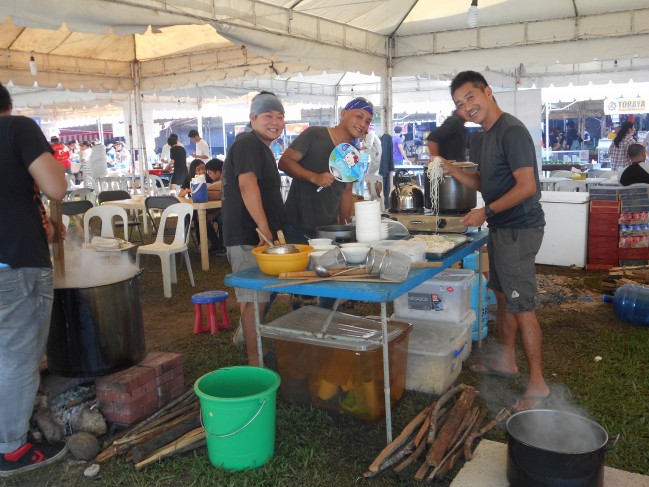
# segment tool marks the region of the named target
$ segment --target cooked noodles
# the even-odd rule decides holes
[[[443,180],[444,176],[443,170],[441,164],[441,157],[435,156],[429,163],[427,169],[427,173],[430,183],[430,189],[431,209],[433,214],[438,215],[439,211],[439,186]]]

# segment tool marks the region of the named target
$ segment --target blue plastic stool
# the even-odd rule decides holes
[[[227,299],[229,295],[226,291],[206,291],[192,295],[192,303],[194,303],[195,311],[194,334],[198,334],[210,331],[212,334],[219,333],[221,329],[231,328],[231,324],[227,310]],[[203,326],[202,305],[206,305],[207,313],[207,326]],[[221,323],[217,319],[216,303],[220,303]]]

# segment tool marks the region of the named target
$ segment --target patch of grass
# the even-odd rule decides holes
[[[105,462],[97,479],[87,479],[81,474],[88,463],[68,461],[4,482],[7,487],[53,485],[107,487],[129,486],[266,487],[292,486],[319,487],[369,486],[373,487],[422,486],[413,479],[417,466],[411,466],[399,475],[389,471],[371,479],[361,479],[362,474],[385,445],[385,423],[367,424],[312,408],[279,400],[277,406],[276,451],[270,461],[260,469],[237,473],[227,472],[212,466],[204,449],[166,460],[140,472],[135,471],[132,464],[120,458]],[[649,392],[649,329],[620,322],[606,303],[572,303],[570,308],[553,305],[544,306],[539,315],[544,335],[544,370],[553,388],[565,391],[568,400],[601,425],[612,435],[619,432],[622,436],[616,447],[606,454],[605,465],[644,474],[649,473],[649,410],[646,405]],[[245,352],[231,344],[231,330],[212,336],[205,334],[196,336],[191,333],[193,314],[189,299],[193,293],[208,289],[223,289],[223,275],[230,270],[225,259],[211,257],[211,271],[203,272],[197,259],[194,265],[197,288],[190,288],[184,269],[179,272],[179,284],[174,286],[174,299],[163,298],[160,276],[147,271],[142,279],[142,295],[148,339],[154,326],[178,326],[185,327],[176,339],[150,343],[150,348],[181,353],[185,360],[185,379],[188,386],[203,374],[224,366],[241,364]],[[397,435],[414,416],[435,399],[432,395],[408,392],[393,410],[393,436]],[[494,393],[498,407],[509,405],[509,396],[496,391],[492,384],[516,390],[513,397],[524,389],[525,373],[518,381],[485,383],[465,368],[461,375],[462,382],[478,385],[483,394]],[[543,267],[541,272],[552,275],[552,271],[572,276],[589,288],[598,289],[599,273]],[[345,311],[358,315],[379,314],[379,305],[356,303]],[[270,320],[291,310],[288,297],[281,295],[271,309]],[[486,438],[506,443],[503,430],[496,427]],[[460,465],[445,478],[429,485],[449,486]],[[230,304],[232,321],[235,325],[239,313],[232,298]],[[474,348],[471,361],[478,359],[479,351]],[[604,359],[595,363],[596,355]]]

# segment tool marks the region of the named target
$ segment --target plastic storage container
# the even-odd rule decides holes
[[[261,335],[274,341],[277,358],[277,369],[283,380],[279,391],[283,399],[310,405],[370,422],[380,421],[385,415],[384,381],[381,339],[381,324],[369,319],[338,312],[334,313],[329,325],[325,327],[326,321],[332,312],[327,309],[311,306],[306,306],[273,321],[261,328]],[[390,373],[391,405],[402,399],[405,387],[409,332],[413,328],[409,323],[392,321],[388,325],[389,369]]]
[[[450,387],[460,374],[463,361],[470,354],[471,344],[470,334],[475,319],[475,315],[471,309],[462,325],[412,321],[413,327],[409,341],[406,382],[406,389],[435,394],[442,394]]]
[[[613,303],[615,314],[622,320],[643,325],[649,325],[649,287],[639,285],[625,284],[617,289],[613,297],[607,295],[603,296],[603,301]]]
[[[436,276],[397,298],[394,302],[394,315],[400,319],[460,323],[471,305],[471,286],[476,274],[472,270],[460,269],[447,269]]]

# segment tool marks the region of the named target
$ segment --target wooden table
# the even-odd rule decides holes
[[[183,198],[178,201],[188,203],[192,205],[198,216],[200,243],[201,266],[204,271],[209,270],[209,259],[207,231],[206,211],[209,209],[221,208],[221,201],[210,201],[203,203],[194,203],[191,199]],[[145,204],[145,196],[141,195],[134,195],[131,199],[117,200],[105,203],[128,209],[141,210],[143,213],[143,223],[146,232],[147,226],[146,220],[147,214]]]

